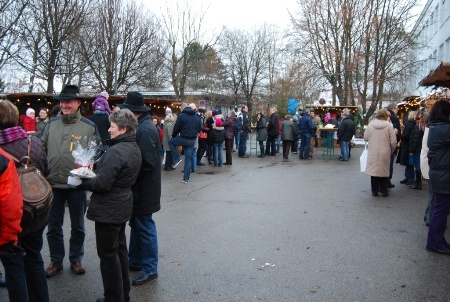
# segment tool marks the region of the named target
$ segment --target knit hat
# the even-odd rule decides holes
[[[223,124],[221,119],[217,119],[216,118],[215,123],[217,127],[221,127]]]
[[[169,108],[166,108],[165,113],[166,115],[171,114],[172,114],[172,112],[171,108],[167,107]]]
[[[100,94],[100,96],[102,96],[106,98],[107,100],[109,97],[109,95],[107,91],[105,90],[103,90]]]
[[[32,108],[28,108],[26,111],[26,116],[31,117],[30,115],[31,113],[35,113],[35,110]]]
[[[216,110],[213,110],[212,112],[212,116],[215,116],[219,114],[220,113]]]

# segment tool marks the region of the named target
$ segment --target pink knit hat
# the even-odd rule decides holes
[[[221,119],[217,119],[216,118],[215,123],[217,127],[221,127],[223,124]]]

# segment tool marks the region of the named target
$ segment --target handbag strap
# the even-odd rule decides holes
[[[28,137],[28,142],[27,155],[22,157],[20,160],[14,156],[10,153],[5,150],[2,150],[6,153],[16,162],[19,164],[23,165],[26,169],[29,164],[30,164],[31,158],[30,156],[31,152],[31,139],[32,138]],[[23,161],[21,160],[26,159],[26,163],[21,162]]]

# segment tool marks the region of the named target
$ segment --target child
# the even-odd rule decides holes
[[[26,115],[23,115],[23,113],[20,117],[20,125],[22,125],[23,131],[24,129],[27,133],[28,134],[33,133],[36,131],[36,127],[35,110],[32,108],[28,108],[26,111]]]
[[[222,167],[223,163],[223,155],[222,157],[223,144],[225,137],[224,129],[222,120],[218,117],[213,125],[213,128],[211,132],[214,154],[214,166],[217,167],[217,166]]]

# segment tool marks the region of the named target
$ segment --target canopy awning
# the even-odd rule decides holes
[[[419,82],[420,87],[421,86],[426,86],[445,87],[450,88],[450,62],[442,62],[436,69],[432,71],[423,79]]]

